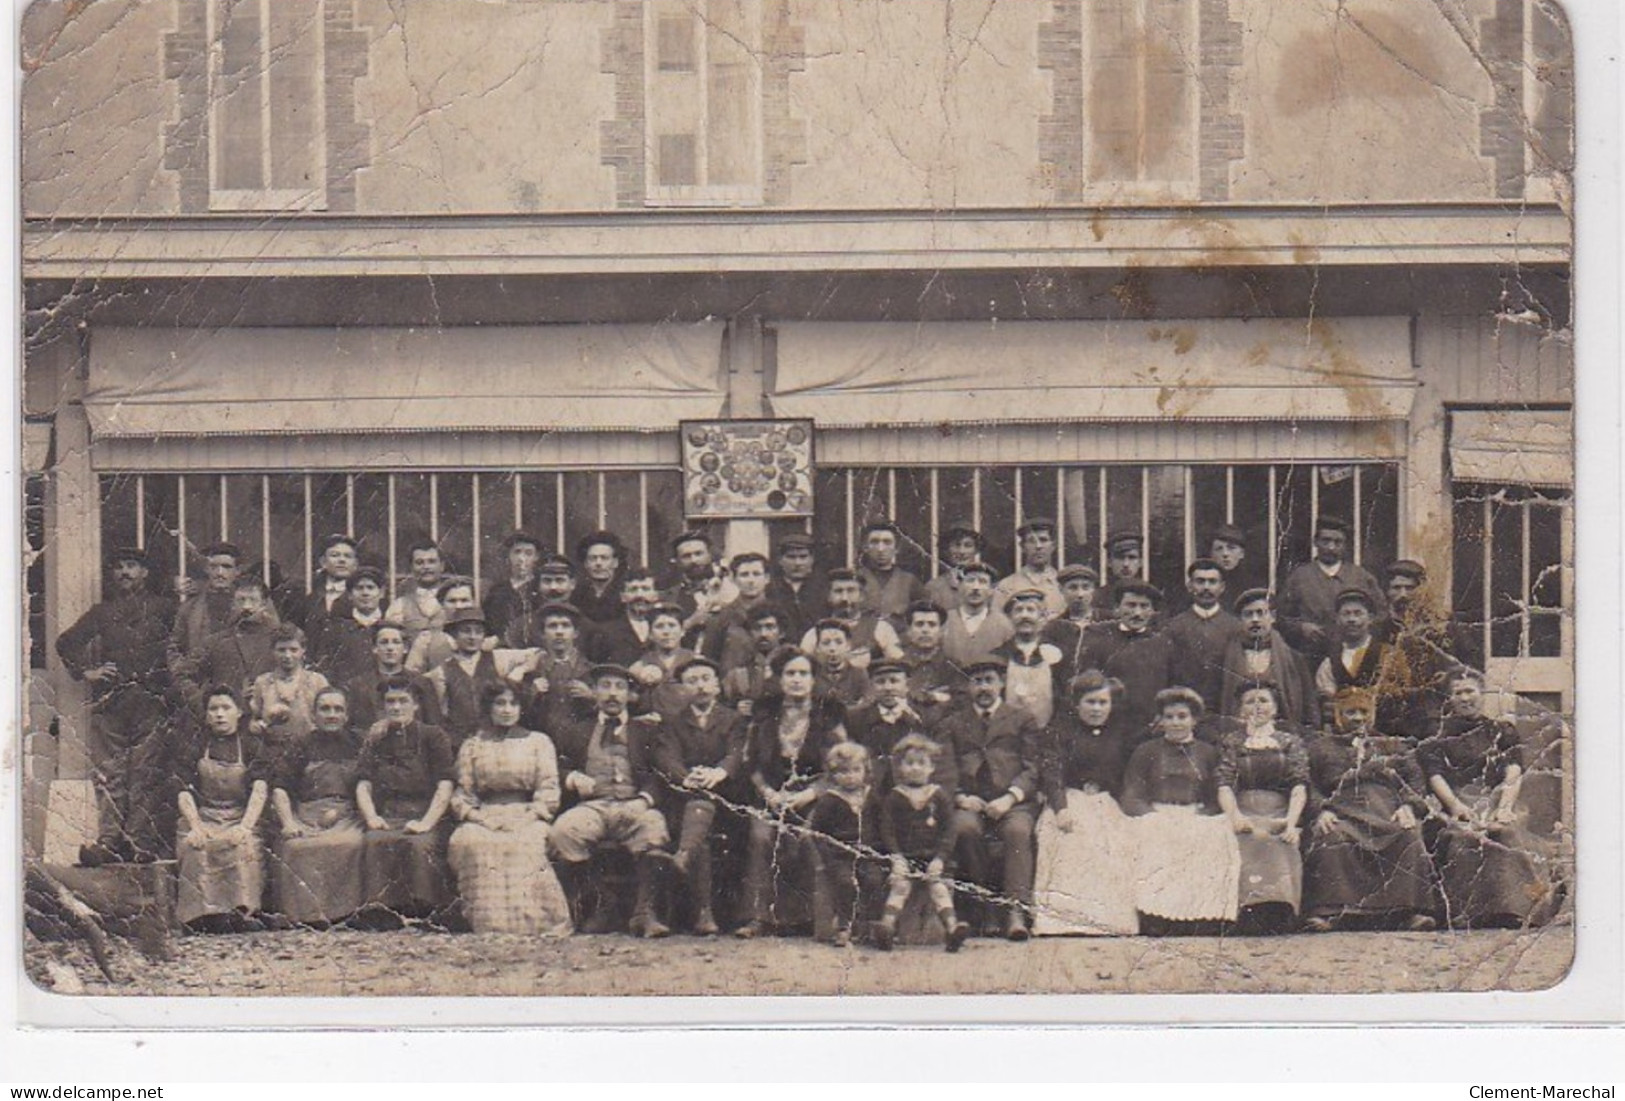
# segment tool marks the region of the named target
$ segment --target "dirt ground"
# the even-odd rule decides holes
[[[1573,928],[1558,926],[1538,930],[1453,933],[1340,933],[1248,938],[1045,938],[1022,944],[972,939],[957,956],[927,947],[900,948],[890,954],[859,947],[836,949],[804,938],[751,941],[682,937],[649,943],[617,935],[549,940],[498,934],[451,934],[411,930],[384,933],[300,931],[178,938],[173,960],[154,964],[120,941],[114,963],[126,982],[107,984],[80,944],[28,940],[24,969],[40,986],[74,993],[75,975],[88,995],[346,996],[447,995],[691,995],[1101,993],[1307,993],[1525,991],[1547,988],[1562,979],[1574,955]]]

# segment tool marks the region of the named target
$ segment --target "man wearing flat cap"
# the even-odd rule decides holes
[[[935,603],[946,611],[952,611],[960,603],[959,592],[963,568],[982,561],[985,553],[985,542],[982,536],[969,521],[960,520],[949,523],[939,535],[939,558],[942,564],[939,574],[925,584],[925,598]]]
[[[1231,597],[1255,587],[1268,587],[1268,567],[1249,554],[1246,534],[1239,526],[1227,523],[1220,525],[1213,530],[1208,539],[1208,556],[1219,565],[1225,585],[1225,590]]]
[[[988,564],[979,562],[966,565],[961,570],[960,604],[949,613],[943,632],[942,648],[948,659],[963,668],[976,660],[984,660],[1013,636],[1014,628],[1002,611],[993,606],[994,571]]]
[[[1282,699],[1281,718],[1285,721],[1300,724],[1312,730],[1319,724],[1319,702],[1312,671],[1301,654],[1291,647],[1276,628],[1275,604],[1272,594],[1261,587],[1239,594],[1232,608],[1242,624],[1242,632],[1227,645],[1222,663],[1221,714],[1234,716],[1242,692],[1250,685],[1264,683],[1276,685]]]
[[[789,533],[780,538],[775,551],[773,568],[766,592],[766,600],[782,613],[780,625],[785,639],[799,639],[811,625],[828,614],[827,595],[828,581],[819,574],[816,563],[816,545],[812,537],[802,533]]]
[[[1314,664],[1330,654],[1340,636],[1338,621],[1338,598],[1344,590],[1357,589],[1369,595],[1374,613],[1379,618],[1386,614],[1386,601],[1380,584],[1370,572],[1349,560],[1350,528],[1347,522],[1337,517],[1324,515],[1315,520],[1314,559],[1292,569],[1281,589],[1279,603],[1280,630],[1284,637]]]
[[[451,613],[444,628],[453,640],[454,652],[441,665],[427,674],[436,691],[443,717],[442,726],[455,749],[476,732],[487,717],[481,703],[482,692],[490,685],[504,684],[517,690],[534,671],[538,655],[535,649],[485,649],[485,643],[489,630],[488,620],[479,608],[470,608]]]
[[[551,732],[566,718],[577,717],[591,709],[594,697],[589,681],[590,663],[582,646],[583,615],[578,608],[568,602],[548,602],[536,611],[542,630],[542,645],[529,676],[530,702],[525,713],[525,723],[528,729]]]
[[[233,590],[241,572],[242,554],[237,546],[228,542],[216,542],[203,547],[199,552],[204,561],[205,581],[203,589],[185,600],[178,610],[168,649],[168,667],[172,678],[196,679],[198,665],[206,654],[209,643],[217,635],[230,629],[233,621]]]
[[[1070,659],[1074,668],[1081,671],[1084,667],[1077,665],[1085,631],[1096,623],[1094,601],[1099,581],[1098,572],[1092,567],[1078,562],[1060,568],[1057,575],[1067,607],[1062,614],[1051,619],[1044,627],[1044,639],[1060,648]]]
[[[1004,601],[1003,610],[1012,627],[1012,637],[992,652],[992,658],[1005,662],[1005,699],[1028,710],[1041,726],[1047,726],[1055,713],[1056,702],[1071,678],[1073,670],[1068,656],[1058,647],[1043,640],[1042,633],[1046,618],[1045,592],[1035,588],[1017,589]]]
[[[1062,591],[1054,564],[1057,526],[1054,520],[1046,518],[1030,518],[1017,528],[1021,562],[1014,572],[1000,581],[995,588],[993,606],[1002,608],[1007,600],[1018,591],[1037,590],[1042,596],[1045,619],[1061,615],[1066,609],[1066,599]]]
[[[1131,740],[1147,738],[1155,711],[1155,694],[1170,685],[1173,653],[1168,635],[1158,627],[1157,618],[1164,601],[1161,591],[1147,582],[1130,580],[1119,584],[1119,600],[1115,619],[1087,630],[1084,645],[1086,666],[1080,668],[1097,668],[1124,683],[1120,704],[1114,708],[1114,718],[1120,718]]]
[[[117,860],[156,859],[165,849],[173,769],[169,714],[166,697],[170,687],[167,659],[176,613],[174,602],[149,590],[150,559],[138,548],[119,548],[107,556],[111,596],[94,606],[57,638],[56,649],[70,675],[91,685],[90,743],[100,805],[98,840],[81,851],[81,863],[93,864]]]
[[[491,582],[482,604],[489,632],[507,646],[515,648],[528,648],[540,645],[539,630],[532,614],[542,601],[536,575],[543,551],[541,539],[520,529],[508,535],[503,541],[508,577]]]
[[[1104,621],[1115,615],[1120,599],[1122,586],[1143,581],[1144,553],[1144,540],[1139,532],[1119,531],[1109,535],[1106,542],[1106,574],[1096,592],[1095,601],[1095,619]]]
[[[1351,588],[1338,593],[1336,600],[1339,643],[1320,663],[1315,674],[1316,686],[1322,701],[1323,723],[1330,725],[1334,717],[1331,712],[1332,702],[1340,691],[1350,688],[1372,689],[1376,695],[1378,729],[1387,734],[1399,733],[1395,724],[1404,721],[1406,699],[1388,693],[1388,687],[1409,686],[1411,679],[1403,654],[1396,648],[1373,637],[1375,607],[1370,595],[1361,589]]]
[[[857,575],[863,589],[863,607],[897,625],[909,605],[915,601],[924,598],[924,586],[915,574],[899,566],[898,561],[902,540],[900,529],[891,520],[877,520],[864,525],[861,535],[862,548]]]
[[[1373,637],[1395,647],[1403,655],[1410,682],[1385,684],[1385,696],[1403,700],[1404,715],[1395,729],[1386,732],[1420,738],[1438,729],[1445,702],[1441,677],[1459,663],[1455,655],[1469,651],[1466,629],[1433,606],[1428,590],[1426,569],[1422,563],[1405,558],[1391,562],[1384,572],[1390,614],[1373,629]]]

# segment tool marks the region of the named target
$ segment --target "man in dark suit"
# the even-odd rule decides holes
[[[955,825],[959,866],[969,882],[989,887],[990,844],[1003,846],[1002,874],[995,886],[1010,906],[1003,933],[1012,941],[1028,940],[1035,864],[1034,828],[1038,811],[1036,797],[1041,730],[1029,711],[1004,701],[1005,665],[1002,661],[975,662],[966,670],[970,678],[970,699],[945,715],[938,728],[937,739],[953,748],[959,776]]]
[[[301,607],[298,622],[306,631],[309,652],[315,653],[321,644],[321,636],[330,618],[343,616],[348,611],[348,582],[359,566],[356,541],[347,534],[333,534],[324,538],[319,545],[319,568],[313,576],[310,587]]]
[[[1240,620],[1221,605],[1225,589],[1224,573],[1219,563],[1213,559],[1197,558],[1187,568],[1187,589],[1191,605],[1168,622],[1165,632],[1168,636],[1172,654],[1172,665],[1169,671],[1170,684],[1192,688],[1201,696],[1208,711],[1216,713],[1219,708],[1223,680],[1222,665],[1226,646],[1241,630]]]
[[[827,581],[818,574],[815,558],[815,544],[812,537],[798,532],[783,536],[777,547],[773,573],[766,592],[767,601],[785,613],[781,623],[784,639],[797,640],[816,622],[828,614]]]
[[[648,570],[634,569],[625,573],[620,590],[622,614],[614,618],[594,625],[587,632],[585,648],[589,659],[595,662],[631,666],[639,660],[649,645],[649,615],[660,600],[656,580]]]
[[[911,679],[908,665],[902,661],[882,659],[873,663],[868,671],[873,691],[872,700],[848,710],[846,724],[848,739],[866,747],[871,755],[873,784],[880,791],[889,790],[892,785],[890,766],[893,749],[902,738],[912,733],[935,741],[932,731],[939,708],[918,709],[912,704]],[[957,785],[956,765],[950,746],[937,755],[932,781],[951,793]]]
[[[1221,714],[1233,714],[1242,690],[1249,684],[1269,682],[1278,686],[1282,700],[1282,719],[1314,729],[1319,723],[1319,704],[1312,674],[1302,656],[1292,648],[1276,629],[1275,607],[1272,595],[1265,589],[1252,589],[1237,597],[1234,607],[1243,629],[1226,647],[1222,663]]]

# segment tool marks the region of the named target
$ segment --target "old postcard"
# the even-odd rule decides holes
[[[57,0],[22,18],[22,139],[25,974],[54,995],[288,996],[1443,993],[1552,988],[1575,957],[1575,635],[1572,33],[1550,0]]]

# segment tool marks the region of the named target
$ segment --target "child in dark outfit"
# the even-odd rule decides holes
[[[868,909],[864,900],[877,897],[884,878],[884,866],[876,857],[880,811],[877,793],[872,785],[872,764],[869,752],[862,744],[843,742],[830,747],[824,763],[831,785],[814,803],[807,822],[812,835],[815,937],[842,948],[850,944],[854,916]]]
[[[898,920],[916,884],[923,879],[946,933],[945,950],[956,953],[969,935],[969,925],[957,919],[946,877],[955,842],[953,802],[950,793],[930,781],[940,749],[934,742],[918,734],[908,734],[894,746],[892,768],[895,785],[881,803],[881,847],[891,858],[890,888],[882,918],[876,930],[876,944],[882,951],[892,949]]]

